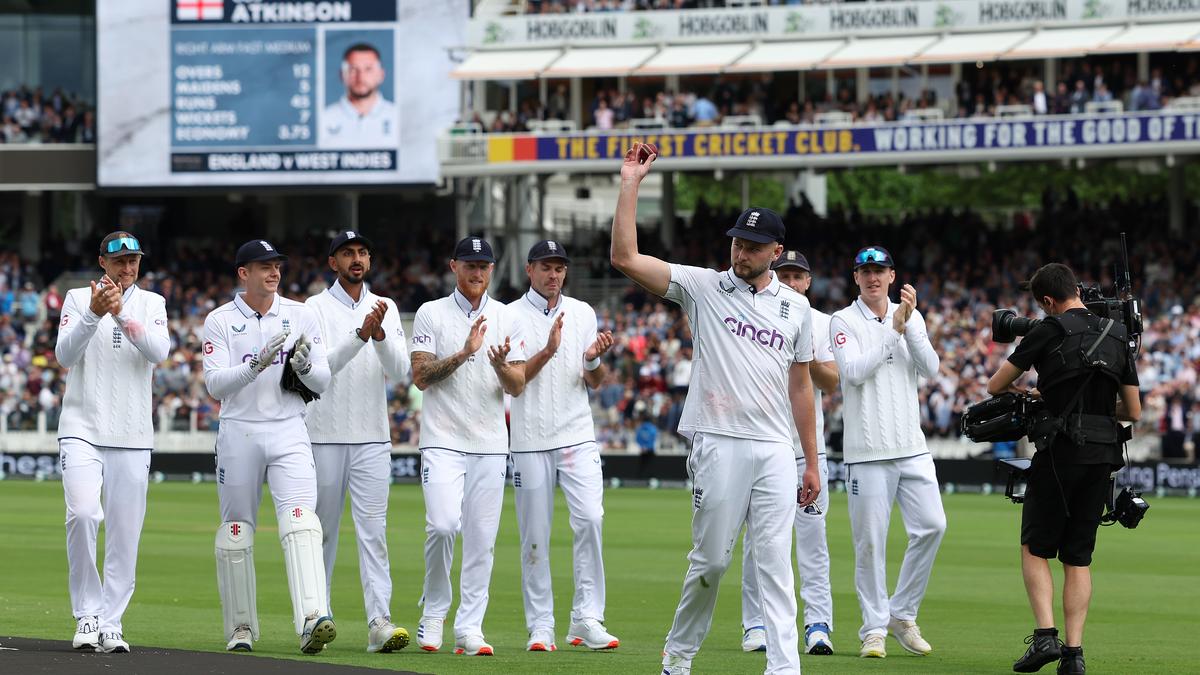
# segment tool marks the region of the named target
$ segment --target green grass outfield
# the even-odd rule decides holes
[[[365,654],[366,634],[352,526],[347,508],[333,598],[340,636],[318,659],[324,662],[435,673],[655,673],[679,593],[689,546],[690,495],[682,490],[617,489],[606,492],[605,551],[608,587],[607,625],[622,641],[621,649],[607,653],[580,651],[561,642],[570,618],[570,535],[560,495],[553,548],[559,652],[527,654],[519,580],[517,533],[510,489],[498,541],[486,632],[498,655],[490,659],[423,653],[413,646],[395,655]],[[853,567],[845,495],[833,495],[829,524],[836,623],[834,656],[802,658],[807,673],[1004,673],[1024,648],[1022,640],[1032,627],[1017,563],[1018,509],[998,496],[960,495],[945,496],[949,525],[920,616],[922,630],[935,649],[931,657],[910,656],[889,638],[886,661],[857,659],[859,611],[853,589]],[[1096,556],[1095,591],[1085,644],[1090,673],[1196,673],[1195,632],[1200,620],[1200,500],[1153,499],[1151,511],[1138,529],[1103,528]],[[214,484],[163,483],[151,486],[134,599],[125,617],[125,635],[132,645],[219,651],[224,647],[214,570],[213,543],[218,516]],[[0,634],[69,640],[74,626],[67,593],[62,494],[59,483],[0,482],[3,553],[0,564]],[[394,621],[415,633],[422,579],[423,505],[420,487],[404,485],[392,489],[389,522]],[[263,635],[254,654],[299,658],[269,495],[265,497],[256,549],[260,621]],[[740,651],[740,547],[722,587],[711,634],[693,665],[697,674],[761,672],[764,656]],[[894,580],[903,548],[904,532],[897,515],[889,542],[890,576]]]

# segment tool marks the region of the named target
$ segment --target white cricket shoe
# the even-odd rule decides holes
[[[470,656],[494,656],[494,649],[484,639],[482,635],[471,635],[460,638],[456,638],[455,654]]]
[[[300,637],[300,649],[302,653],[310,655],[318,653],[324,649],[325,645],[333,641],[337,635],[335,623],[330,616],[319,616],[312,615],[306,619],[303,631]]]
[[[661,675],[690,675],[691,669],[691,661],[678,656],[670,656],[664,655]]]
[[[745,630],[742,642],[742,648],[744,652],[766,651],[766,635],[764,626],[755,626]]]
[[[888,624],[888,628],[892,635],[906,651],[919,655],[927,655],[931,653],[932,649],[930,645],[922,636],[919,628],[915,621],[903,620],[892,617]]]
[[[95,651],[99,653],[130,653],[130,647],[128,643],[122,639],[122,633],[114,632],[104,632],[100,634],[99,643],[95,646]]]
[[[369,639],[367,651],[373,653],[389,653],[403,649],[410,643],[410,635],[405,628],[394,626],[388,617],[378,617],[369,624]]]
[[[417,640],[418,644],[423,651],[434,652],[440,650],[443,642],[443,633],[444,619],[436,618],[422,618],[418,624],[417,631]]]
[[[567,642],[573,646],[585,646],[594,650],[614,649],[619,647],[620,643],[616,637],[607,632],[604,626],[598,621],[594,619],[585,619],[578,622],[572,622],[566,638]]]
[[[526,647],[527,651],[553,652],[557,650],[553,630],[539,629],[532,632]]]
[[[830,629],[827,623],[821,622],[816,622],[805,627],[805,653],[812,655],[829,655],[833,654],[833,650],[830,635]]]
[[[865,658],[886,658],[885,636],[878,634],[870,634],[863,640],[860,652],[860,657]]]
[[[72,642],[73,649],[93,649],[99,644],[99,620],[97,615],[81,617],[77,619],[77,627]]]
[[[253,634],[251,628],[245,625],[241,625],[236,628],[227,644],[227,651],[244,651],[249,652],[253,651]]]

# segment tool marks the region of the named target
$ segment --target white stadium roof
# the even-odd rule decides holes
[[[624,76],[629,74],[656,54],[657,48],[650,46],[635,47],[589,48],[570,49],[542,73],[543,77],[587,77]]]
[[[461,80],[516,80],[542,78],[605,77],[739,73],[957,63],[1081,56],[1091,53],[1116,53],[1200,50],[1200,20],[1168,23],[993,31],[880,37],[720,43],[561,48],[492,49],[472,51],[450,74]]]

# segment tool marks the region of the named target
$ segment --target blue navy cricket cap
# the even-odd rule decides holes
[[[454,252],[453,259],[460,261],[483,261],[491,263],[495,263],[495,258],[491,247],[487,241],[480,237],[467,237],[460,241],[456,246]]]
[[[793,250],[787,250],[771,265],[771,269],[776,270],[785,267],[795,267],[805,271],[812,271],[805,256],[800,252]]]
[[[564,263],[569,264],[570,260],[564,247],[560,244],[551,240],[547,240],[536,243],[530,250],[527,259],[528,263],[546,259],[562,259]]]
[[[786,227],[778,214],[769,209],[753,207],[743,212],[738,218],[734,226],[726,232],[727,236],[741,238],[760,243],[783,243],[786,236]]]
[[[340,233],[332,239],[329,249],[328,255],[333,256],[339,249],[348,244],[352,243],[361,244],[369,251],[373,248],[372,242],[368,238],[357,232],[348,230]]]
[[[287,260],[287,256],[280,253],[275,247],[265,240],[258,239],[245,242],[238,250],[236,256],[236,266],[241,267],[251,262],[262,262],[276,260],[283,262]]]
[[[854,269],[856,270],[866,265],[874,264],[884,267],[894,268],[894,262],[888,251],[884,248],[880,246],[869,246],[861,249],[856,255],[854,259]]]

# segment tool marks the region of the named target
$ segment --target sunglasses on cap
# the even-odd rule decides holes
[[[135,253],[143,253],[139,242],[136,238],[130,237],[119,237],[108,242],[105,248],[105,254],[115,254],[119,252],[123,249]]]
[[[867,248],[857,254],[854,265],[859,266],[873,263],[881,265],[891,265],[892,262],[887,252],[874,248]]]

